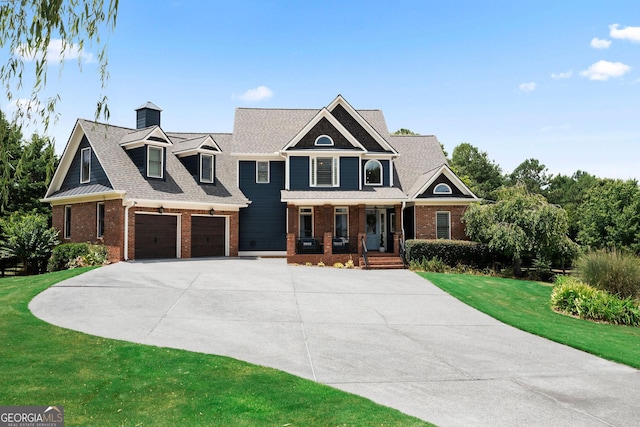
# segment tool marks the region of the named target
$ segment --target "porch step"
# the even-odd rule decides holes
[[[368,258],[369,269],[404,269],[405,267],[402,259],[398,256],[371,256],[371,253]],[[360,267],[365,269],[365,262],[363,257],[360,257]]]

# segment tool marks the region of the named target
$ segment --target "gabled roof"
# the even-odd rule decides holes
[[[425,136],[421,135],[391,135],[388,139],[400,155],[395,161],[395,169],[398,180],[393,182],[399,182],[401,187],[405,193],[410,193],[410,189],[420,176],[429,171],[446,164],[447,160],[443,153],[440,143],[435,136],[429,135]]]
[[[76,151],[82,136],[86,136],[113,187],[113,192],[125,192],[128,199],[151,201],[196,204],[246,206],[249,202],[237,186],[233,159],[227,157],[216,170],[216,185],[199,185],[175,155],[166,155],[166,180],[147,180],[142,175],[122,145],[122,141],[131,141],[131,134],[141,135],[145,133],[136,130],[84,120],[78,120],[70,141],[63,155],[60,166],[51,184],[45,200],[52,201],[57,198],[61,183],[68,171],[71,160]],[[221,149],[219,156],[229,157],[222,152],[226,144],[228,153],[231,137],[227,134],[216,134],[217,143]],[[194,138],[200,137],[206,139],[210,134],[192,134]]]
[[[129,149],[149,143],[153,145],[166,146],[172,145],[170,139],[158,125],[154,125],[149,127],[130,131],[124,136],[120,142],[120,145]]]
[[[166,133],[171,139],[174,145],[173,144],[172,152],[179,157],[201,153],[215,154],[221,151],[221,150],[211,134],[188,134]]]
[[[295,149],[296,144],[316,125],[324,118],[350,142],[354,147],[354,148],[366,151],[366,150],[360,143],[326,108],[323,108],[280,150],[283,151],[291,149]]]
[[[408,192],[407,192],[410,199],[416,199],[428,189],[431,184],[432,184],[442,175],[446,176],[466,197],[464,198],[470,198],[475,200],[479,200],[473,193],[457,176],[449,167],[449,166],[445,164],[441,166],[425,173],[419,177]],[[452,196],[450,197],[439,197],[435,200],[443,201],[449,199],[458,199],[461,197]]]

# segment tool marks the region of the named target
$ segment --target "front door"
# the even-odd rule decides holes
[[[379,250],[380,246],[382,246],[381,241],[381,236],[383,232],[383,226],[385,218],[385,214],[384,210],[372,209],[365,209],[366,244],[368,250]]]

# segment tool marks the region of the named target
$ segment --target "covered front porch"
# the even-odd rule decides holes
[[[363,255],[366,254],[370,257],[400,257],[401,223],[401,204],[382,204],[372,205],[368,204],[348,205],[339,204],[301,205],[288,203],[287,208],[287,261],[291,263],[306,264],[304,263],[332,265],[339,262],[344,264],[350,260],[357,266],[361,264]]]

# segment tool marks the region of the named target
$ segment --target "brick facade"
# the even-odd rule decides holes
[[[465,233],[465,226],[461,219],[466,209],[466,206],[434,206],[430,205],[426,206],[415,206],[415,230],[417,239],[436,239],[436,212],[450,212],[451,239],[458,240],[469,240]]]
[[[90,202],[67,205],[57,205],[52,207],[52,224],[59,232],[59,238],[62,243],[77,243],[88,242],[94,244],[103,244],[107,246],[109,255],[109,261],[114,262],[124,260],[124,222],[125,208],[122,204],[122,199],[104,201],[105,207],[104,233],[102,238],[97,237],[97,202]],[[182,258],[191,258],[191,215],[209,215],[210,211],[198,210],[165,209],[163,214],[170,215],[175,215],[180,218],[181,244],[180,250]],[[235,211],[215,211],[215,216],[224,216],[228,218],[229,228],[229,256],[238,256],[238,245],[239,213]],[[128,212],[128,259],[135,259],[135,212],[147,212],[158,213],[156,208],[130,208]],[[71,226],[69,238],[63,238],[65,206],[71,206]]]

